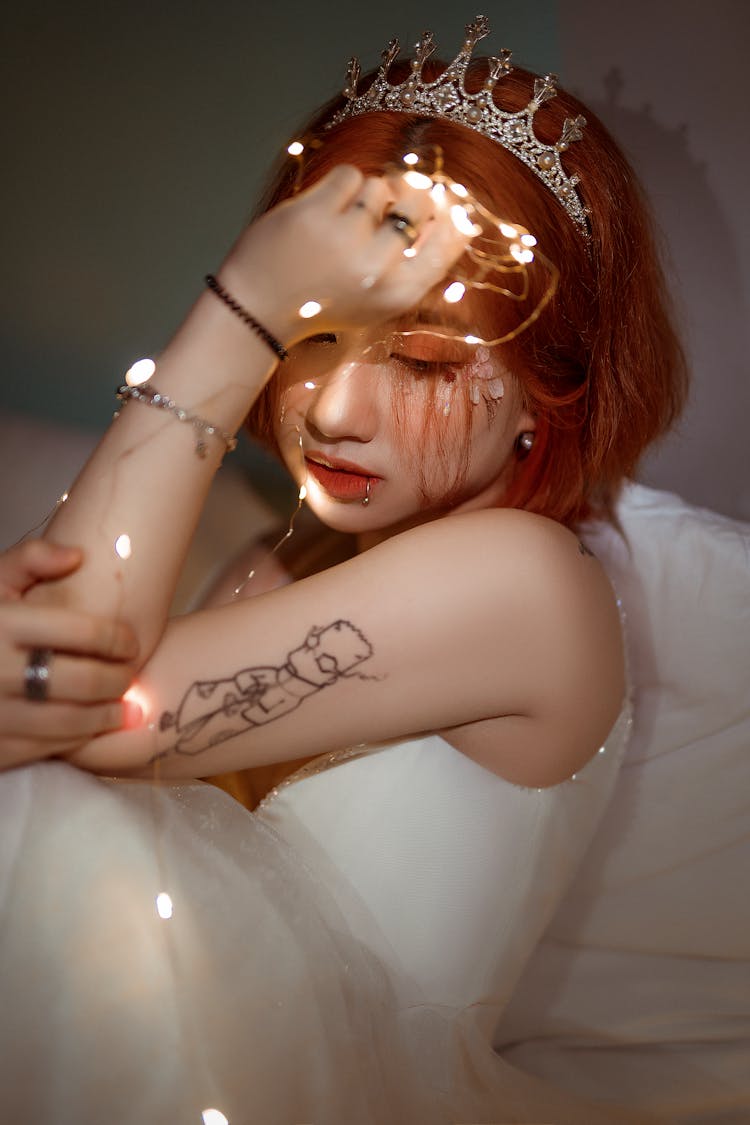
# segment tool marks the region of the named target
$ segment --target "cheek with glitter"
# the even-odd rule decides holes
[[[495,402],[504,396],[504,386],[503,381],[496,373],[495,367],[491,361],[489,348],[483,346],[479,346],[471,363],[467,364],[464,370],[465,376],[470,382],[470,398],[473,405],[478,405],[485,393]]]

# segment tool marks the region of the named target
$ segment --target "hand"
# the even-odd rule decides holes
[[[415,306],[442,277],[465,249],[470,237],[457,231],[445,205],[436,203],[429,191],[408,187],[399,176],[366,177],[352,166],[338,166],[310,188],[266,213],[243,232],[221,268],[220,278],[236,298],[288,346],[313,333],[330,332],[387,321]],[[404,257],[409,240],[390,216],[405,216],[417,233],[413,257]],[[320,313],[310,320],[300,318],[299,309],[311,299],[323,305]]]
[[[139,724],[141,708],[120,698],[133,680],[137,645],[131,630],[121,622],[96,617],[72,610],[31,605],[21,600],[24,593],[38,582],[59,579],[77,570],[82,561],[82,552],[73,548],[64,548],[44,540],[34,540],[12,548],[0,555],[0,768],[6,768],[73,749],[97,734]],[[27,671],[34,653],[40,654],[39,665],[49,670],[42,700],[27,697]]]

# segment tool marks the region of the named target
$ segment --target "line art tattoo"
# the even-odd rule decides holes
[[[306,697],[347,677],[370,679],[352,670],[372,656],[373,646],[351,622],[339,619],[327,626],[311,628],[301,646],[288,653],[285,664],[278,666],[259,666],[242,669],[233,677],[210,681],[197,681],[190,686],[176,712],[165,711],[158,722],[160,731],[176,730],[178,738],[170,749],[179,754],[188,755],[198,754],[251,728],[264,725],[296,709]],[[163,757],[169,750],[155,756]]]

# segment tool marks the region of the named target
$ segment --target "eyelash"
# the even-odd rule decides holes
[[[408,370],[411,374],[419,376],[438,375],[452,375],[455,379],[455,370],[458,365],[453,361],[426,360],[393,352],[390,356],[391,360],[399,366]],[[335,333],[320,333],[307,338],[306,343],[318,346],[332,346],[338,344],[338,339]]]
[[[443,374],[453,366],[450,363],[433,360],[425,360],[414,357],[406,356],[395,353],[391,353],[390,358],[398,365],[405,368],[415,375],[436,375]]]
[[[305,343],[319,345],[333,345],[339,342],[335,333],[320,333],[306,338]]]

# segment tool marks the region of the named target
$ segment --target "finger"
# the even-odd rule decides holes
[[[13,546],[0,557],[0,596],[19,596],[32,586],[37,581],[64,577],[79,567],[84,555],[78,548],[65,547],[40,538]]]
[[[0,608],[0,620],[16,646],[26,648],[42,648],[71,653],[79,653],[115,661],[132,661],[138,654],[138,641],[133,631],[126,623],[109,618],[90,615],[61,607],[33,606],[27,603],[16,603]]]
[[[359,170],[350,165],[338,165],[299,196],[296,200],[314,204],[323,204],[339,211],[345,210],[356,197],[362,186],[364,176]]]
[[[86,703],[110,701],[119,699],[131,685],[137,670],[130,664],[96,660],[86,657],[78,657],[58,652],[50,654],[46,661],[48,668],[46,700]],[[30,658],[28,650],[16,649],[0,662],[0,694],[9,697],[23,697],[25,692],[26,669]]]
[[[48,758],[57,751],[54,743],[50,741],[41,743],[37,740],[33,741],[27,739],[3,737],[0,741],[0,770],[9,769],[25,765],[34,761]],[[62,745],[73,746],[79,745],[79,741],[70,741]]]
[[[376,226],[380,225],[387,210],[393,204],[393,194],[389,182],[382,176],[371,176],[365,178],[356,196],[350,203],[349,210],[353,217],[357,217],[357,212],[363,213],[371,218]]]
[[[381,226],[376,238],[377,246],[376,252],[383,256],[386,266],[397,264],[404,255],[404,250],[410,250],[423,241],[424,233],[432,224],[435,213],[434,203],[428,192],[405,188],[401,185],[398,190],[390,192],[390,201]]]
[[[66,754],[66,760],[78,767],[95,773],[159,777],[159,749],[157,732],[149,727],[142,726],[137,730],[128,731],[126,736],[119,732],[114,738],[108,737],[96,738]]]
[[[416,286],[425,293],[444,278],[450,269],[465,251],[471,236],[459,231],[448,216],[441,215],[422,229],[414,247],[416,254],[412,257],[397,262],[392,272],[392,280],[396,289],[402,286],[413,290]]]
[[[437,212],[435,200],[431,191],[427,189],[415,188],[404,182],[403,177],[389,177],[388,181],[392,196],[392,209],[409,215],[416,225],[421,225],[434,217]]]
[[[43,703],[12,699],[3,702],[0,721],[4,734],[10,739],[38,740],[43,743],[50,741],[58,743],[71,739],[88,739],[102,733],[123,729],[132,714],[129,706],[121,701],[110,703],[87,705],[49,701]]]

